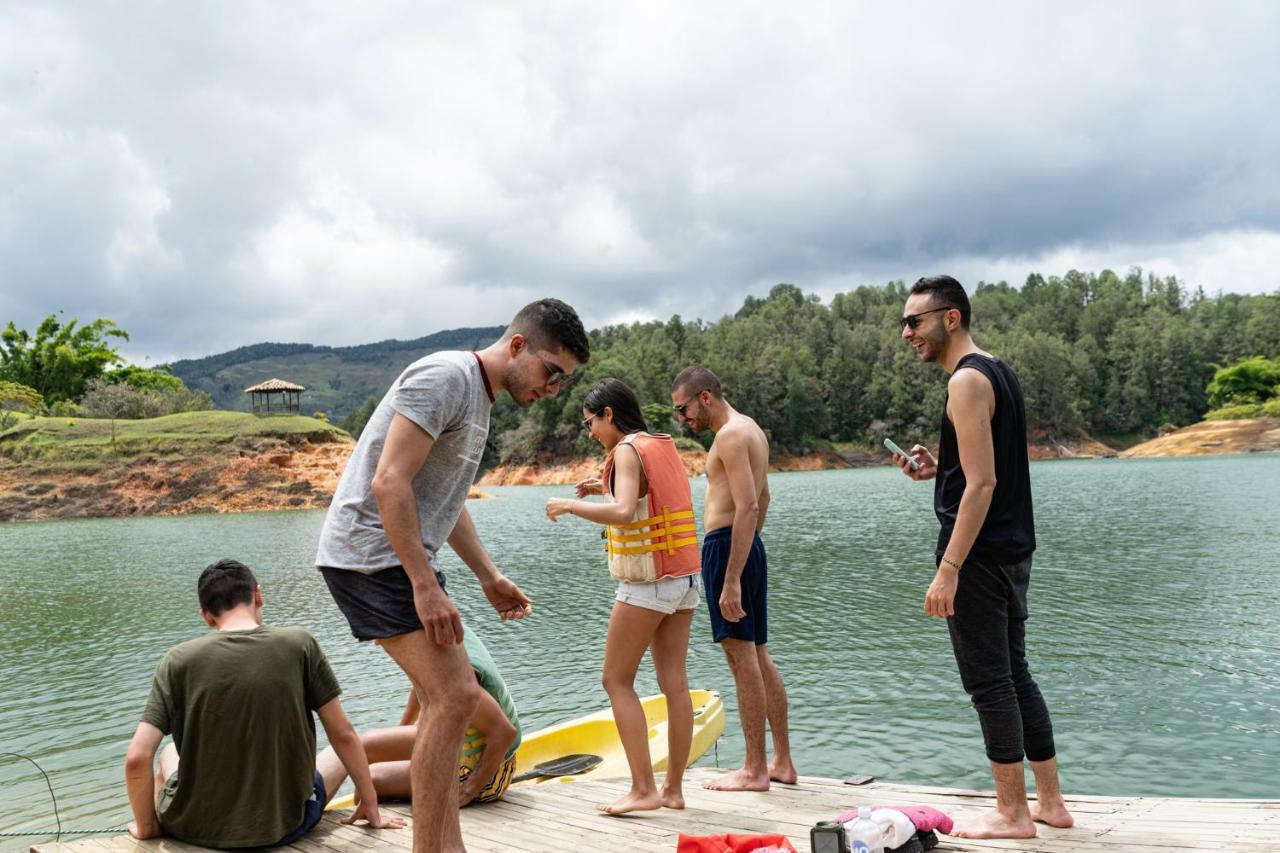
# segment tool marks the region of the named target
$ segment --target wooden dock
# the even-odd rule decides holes
[[[805,777],[795,786],[775,785],[769,793],[726,793],[703,790],[700,783],[721,773],[713,768],[691,770],[686,788],[687,808],[682,811],[662,810],[617,818],[598,814],[594,804],[613,800],[627,790],[628,780],[540,784],[512,789],[500,803],[462,810],[462,828],[470,853],[594,853],[598,851],[674,853],[678,834],[785,833],[800,853],[809,853],[808,827],[854,806],[877,804],[929,804],[956,818],[992,807],[992,793],[883,783],[854,787],[832,779]],[[973,841],[943,837],[938,851],[1043,851],[1047,853],[1177,853],[1181,851],[1280,852],[1280,799],[1254,800],[1081,796],[1067,798],[1077,826],[1063,830],[1040,826],[1038,838],[1018,841]],[[341,825],[333,814],[290,849],[304,853],[342,852],[397,853],[411,850],[411,829],[379,832]],[[138,843],[124,835],[65,843],[43,844],[30,848],[37,853],[193,853],[202,849],[167,839]],[[384,807],[410,818],[407,803]]]

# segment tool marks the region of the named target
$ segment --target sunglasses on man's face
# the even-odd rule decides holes
[[[942,311],[952,310],[950,306],[945,306],[939,308],[907,315],[900,318],[900,328],[909,328],[913,330],[917,329],[920,322],[920,318],[926,315]]]
[[[556,365],[541,356],[537,356],[546,374],[545,386],[549,388],[558,386],[558,390],[563,390],[572,385],[574,378],[574,374],[565,372]]]

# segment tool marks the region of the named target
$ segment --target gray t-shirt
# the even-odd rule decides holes
[[[401,564],[388,541],[371,485],[393,416],[399,412],[433,437],[435,445],[412,482],[424,547],[432,560],[451,532],[463,508],[485,448],[492,400],[476,354],[468,352],[438,352],[416,361],[402,372],[373,412],[342,475],[322,529],[316,561],[317,566],[372,572]]]

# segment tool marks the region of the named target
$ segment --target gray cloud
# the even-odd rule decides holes
[[[821,293],[948,268],[968,281],[1139,264],[1215,291],[1270,292],[1280,287],[1279,119],[1269,105],[1280,75],[1274,40],[1280,9],[1265,3],[1046,6],[923,4],[577,4],[543,8],[404,4],[229,7],[208,3],[172,5],[0,6],[0,316],[29,326],[50,310],[114,318],[133,334],[130,356],[195,356],[259,340],[355,343],[463,325],[501,323],[528,298],[554,293],[575,303],[589,325],[676,313],[713,319],[780,280]]]

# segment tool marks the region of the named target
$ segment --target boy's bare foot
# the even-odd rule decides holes
[[[1068,828],[1074,825],[1074,819],[1067,809],[1064,802],[1059,799],[1056,803],[1052,802],[1042,804],[1038,802],[1030,803],[1030,811],[1033,821],[1042,823],[1059,828]]]
[[[598,811],[611,815],[619,815],[635,811],[656,810],[664,804],[662,798],[657,791],[643,794],[632,791],[610,804],[601,804],[597,806]]]
[[[1031,838],[1036,836],[1036,828],[1029,816],[1022,820],[1013,820],[995,809],[958,824],[950,834],[957,837],[982,839],[989,838]]]
[[[769,764],[769,778],[773,781],[790,785],[796,784],[798,777],[796,769],[792,761],[788,758],[784,761],[780,761],[776,758]]]
[[[685,800],[681,789],[668,789],[664,787],[661,794],[662,805],[667,808],[676,809],[685,809]]]
[[[752,773],[743,768],[703,783],[703,787],[708,790],[723,791],[768,791],[770,786],[769,774],[765,773]]]

